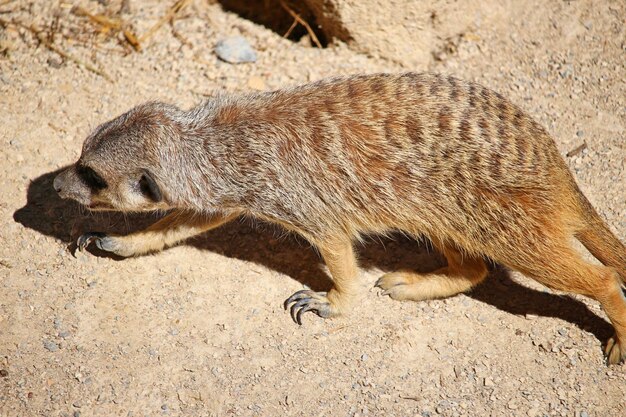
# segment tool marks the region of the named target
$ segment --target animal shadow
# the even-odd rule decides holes
[[[323,263],[318,253],[303,239],[272,225],[248,219],[239,219],[200,236],[188,240],[185,244],[234,258],[258,264],[291,277],[316,291],[329,290],[331,283],[323,268]],[[75,250],[75,240],[83,233],[90,231],[100,231],[124,234],[139,230],[156,221],[161,216],[154,214],[125,214],[113,212],[90,212],[82,208],[76,202],[60,199],[52,186],[53,179],[62,170],[58,170],[43,175],[33,180],[28,187],[26,205],[14,212],[14,220],[24,226],[67,243],[69,250]],[[487,281],[468,294],[473,298],[507,312],[518,315],[530,314],[562,319],[592,333],[602,342],[612,334],[611,325],[591,311],[585,304],[568,296],[562,296],[528,288],[512,280],[508,271],[500,267],[494,267]],[[429,248],[428,242],[418,242],[399,234],[388,237],[371,237],[357,247],[361,267],[367,269],[377,268],[382,271],[410,269],[425,273],[445,264],[443,257]],[[100,256],[110,256],[94,249],[94,254]]]

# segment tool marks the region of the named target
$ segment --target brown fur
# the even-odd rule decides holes
[[[326,318],[348,311],[358,296],[357,263],[351,245],[364,234],[401,230],[416,237],[427,236],[447,257],[449,266],[426,276],[407,271],[385,275],[378,283],[392,298],[417,300],[449,296],[469,289],[486,277],[485,258],[519,270],[554,289],[587,295],[600,301],[617,331],[607,346],[608,362],[615,363],[626,357],[626,303],[621,286],[626,277],[626,250],[610,231],[579,190],[553,142],[544,129],[512,103],[485,87],[442,75],[409,73],[397,75],[382,74],[331,79],[285,90],[238,96],[220,96],[188,111],[160,103],[146,103],[99,127],[85,142],[80,161],[55,179],[55,187],[62,196],[73,198],[94,209],[137,210],[173,209],[173,213],[146,231],[127,236],[84,235],[81,246],[95,240],[99,247],[126,256],[154,251],[221,224],[241,214],[272,221],[305,237],[319,249],[333,277],[334,287],[328,294],[299,291],[287,301],[297,322],[303,312],[311,310]],[[605,266],[587,264],[570,246],[570,237],[577,237]]]

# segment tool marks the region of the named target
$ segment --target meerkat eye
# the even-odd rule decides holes
[[[87,185],[93,189],[100,190],[106,188],[108,185],[106,181],[96,172],[90,167],[82,165],[77,166],[77,173],[79,176],[85,183]]]
[[[148,170],[144,170],[139,181],[139,188],[144,195],[153,201],[158,202],[162,201],[163,197],[160,188],[154,179],[152,175]]]

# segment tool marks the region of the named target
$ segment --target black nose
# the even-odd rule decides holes
[[[57,193],[60,193],[62,189],[62,182],[61,175],[57,175],[59,176],[56,176],[53,182],[53,187]]]

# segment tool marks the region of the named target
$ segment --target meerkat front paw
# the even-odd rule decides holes
[[[134,255],[134,251],[130,250],[124,245],[118,237],[110,236],[101,232],[89,232],[80,236],[77,241],[77,247],[79,251],[83,251],[87,247],[93,242],[98,249],[118,255],[118,256],[127,257]]]
[[[292,303],[290,311],[292,319],[298,324],[302,325],[301,317],[303,313],[310,311],[315,313],[322,318],[327,318],[339,315],[339,312],[333,306],[327,297],[327,292],[317,292],[310,290],[302,290],[295,293],[284,302],[284,308],[287,309]]]
[[[77,249],[81,252],[93,242],[96,242],[96,245],[99,246],[98,243],[100,240],[106,237],[106,234],[101,232],[89,232],[80,236],[77,240]]]

